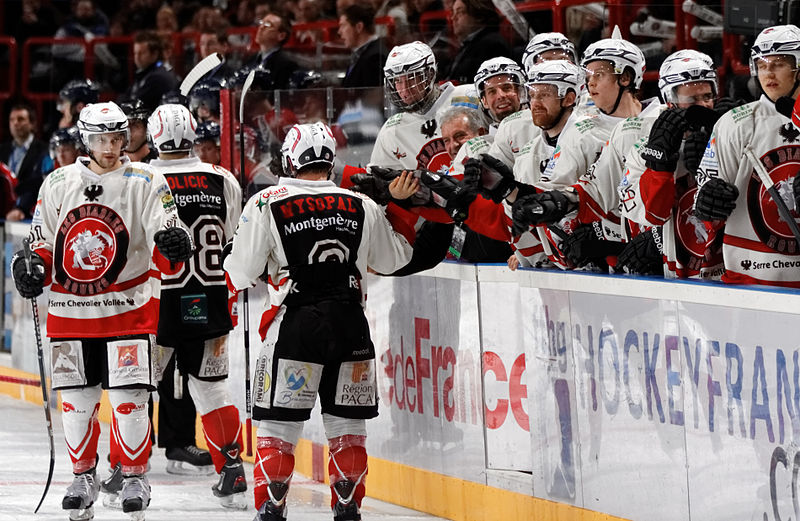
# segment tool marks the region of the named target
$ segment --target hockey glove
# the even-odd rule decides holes
[[[661,250],[656,242],[653,229],[650,229],[638,235],[625,245],[618,257],[618,268],[627,268],[629,273],[633,273],[647,275],[663,275],[663,259]],[[660,238],[660,227],[656,233]]]
[[[559,222],[574,206],[566,194],[557,190],[546,191],[546,192],[530,194],[517,198],[512,207],[512,216],[513,224],[512,233],[518,235],[530,227],[528,226],[549,223]]]
[[[794,177],[792,183],[793,195],[795,203],[795,211],[800,213],[800,173]]]
[[[695,197],[694,208],[694,215],[704,221],[725,220],[730,216],[736,205],[736,201],[739,195],[739,191],[736,186],[718,178],[714,177],[705,182],[698,190]]]
[[[191,257],[193,249],[193,245],[190,237],[188,233],[185,229],[177,227],[172,227],[166,229],[157,231],[154,236],[155,243],[158,249],[165,258],[171,262],[183,262]]]
[[[592,223],[580,226],[567,238],[561,243],[560,248],[565,257],[578,267],[582,267],[593,262],[600,265],[605,265],[605,257],[619,254],[624,247],[623,243],[606,240],[602,231],[602,225],[598,220]]]
[[[419,178],[422,184],[430,190],[434,195],[433,199],[438,205],[443,206],[453,220],[460,223],[467,219],[470,205],[477,198],[477,190],[473,187],[458,181],[451,176],[439,174],[425,170],[418,170]]]
[[[689,173],[694,175],[699,166],[706,149],[709,138],[708,132],[703,129],[699,129],[691,132],[684,141],[683,156],[684,165]]]
[[[480,190],[486,197],[497,203],[502,203],[511,193],[514,189],[519,188],[524,196],[534,191],[531,186],[518,182],[514,177],[512,170],[500,160],[487,154],[482,154],[481,159],[481,175]]]
[[[358,173],[351,176],[351,180],[353,184],[352,190],[363,194],[371,198],[377,203],[381,205],[385,205],[392,200],[391,194],[389,190],[389,185],[391,181],[371,174],[363,173]]]
[[[669,109],[662,112],[652,126],[647,144],[642,147],[640,153],[647,167],[655,171],[672,172],[676,169],[679,155],[679,150],[687,124],[685,117],[685,111],[681,109]]]
[[[31,253],[30,272],[25,259],[25,252],[21,250],[14,254],[11,260],[11,265],[12,277],[18,292],[23,298],[35,298],[43,293],[43,287],[45,279],[45,266],[42,258],[34,252]]]

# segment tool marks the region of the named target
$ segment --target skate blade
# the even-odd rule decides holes
[[[143,511],[136,511],[134,512],[127,513],[131,516],[130,517],[131,521],[145,521],[145,512]]]
[[[93,506],[90,506],[84,509],[73,509],[69,511],[69,517],[70,521],[86,521],[90,520],[94,518],[94,513]]]
[[[117,510],[122,510],[122,505],[118,493],[107,493],[104,494],[102,503],[104,507]]]
[[[215,473],[215,469],[213,465],[203,466],[195,466],[189,463],[175,460],[168,460],[166,470],[166,472],[173,475],[192,476],[207,476]]]
[[[244,492],[239,492],[241,493],[236,493],[226,496],[219,497],[220,503],[224,508],[236,510],[245,510],[249,508],[248,498]]]

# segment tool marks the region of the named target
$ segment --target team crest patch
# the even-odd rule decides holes
[[[78,295],[92,295],[103,292],[116,281],[126,262],[129,234],[122,220],[114,210],[99,204],[86,204],[72,210],[65,215],[57,231],[55,239],[55,258],[60,260],[55,266],[55,280],[69,292]]]
[[[799,255],[797,243],[788,224],[780,215],[776,204],[765,188],[758,175],[753,170],[747,187],[747,201],[751,223],[756,234],[762,243],[775,252],[786,255]],[[770,151],[763,155],[760,159],[779,194],[787,205],[794,220],[800,223],[800,216],[794,206],[792,190],[792,180],[800,167],[800,145],[787,145]]]
[[[138,365],[137,345],[118,345],[118,354],[117,358],[118,362],[118,367],[127,367],[131,366]]]
[[[439,172],[442,167],[449,167],[452,159],[446,149],[442,138],[436,138],[429,141],[421,147],[420,151],[416,157],[417,161],[417,168],[426,169],[433,172]]]

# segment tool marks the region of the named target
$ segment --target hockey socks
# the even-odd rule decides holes
[[[329,439],[329,460],[328,469],[332,493],[331,504],[335,514],[352,511],[356,516],[365,492],[365,479],[368,471],[367,467],[366,436],[348,434]],[[341,517],[341,519],[360,519],[360,517]],[[352,507],[353,502],[357,508]]]
[[[120,459],[123,475],[140,475],[145,474],[150,453],[151,443],[150,431],[151,427],[147,409],[147,404],[149,392],[142,390],[111,389],[108,393],[110,402],[114,411],[112,432],[119,449]]]
[[[257,437],[257,459],[254,468],[254,492],[256,509],[260,509],[266,502],[273,512],[282,512],[284,508],[289,485],[293,472],[295,459],[294,454],[294,445],[275,437]]]
[[[85,473],[96,466],[97,446],[100,433],[100,428],[97,416],[101,391],[100,386],[88,387],[90,388],[62,390],[62,417],[65,439],[73,468],[73,473],[78,474]]]
[[[225,455],[221,453],[222,448],[237,443],[239,447],[243,446],[241,427],[238,409],[232,405],[226,405],[201,416],[204,433],[214,465],[216,472],[219,473],[227,461]]]

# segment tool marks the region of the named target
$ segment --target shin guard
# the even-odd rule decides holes
[[[254,484],[255,506],[258,511],[267,502],[267,510],[276,513],[284,512],[286,498],[294,467],[294,445],[275,437],[258,437],[257,439],[257,446],[256,463],[254,467]]]
[[[201,416],[204,433],[216,472],[219,473],[226,461],[225,457],[221,452],[221,448],[237,443],[239,447],[243,447],[242,435],[238,409],[234,405],[229,405],[204,414]]]
[[[113,430],[119,450],[123,475],[127,476],[145,474],[151,447],[151,439],[150,435],[151,427],[147,407],[149,392],[142,390],[110,389],[108,393],[110,402],[114,412],[114,426]]]
[[[367,468],[366,436],[349,434],[335,437],[329,439],[329,461],[328,468],[332,494],[331,505],[335,512],[343,510],[351,510],[350,506],[353,502],[357,506],[356,515],[365,494],[365,481],[368,469]],[[361,519],[354,517],[351,519]]]
[[[100,431],[99,421],[97,416],[101,391],[100,386],[86,388],[65,390],[61,390],[62,404],[62,420],[65,438],[73,468],[73,473],[78,474],[86,472],[95,467],[97,459],[97,448]]]

